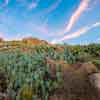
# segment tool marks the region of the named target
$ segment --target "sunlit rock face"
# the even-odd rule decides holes
[[[100,99],[100,73],[94,73],[96,74],[91,74],[89,77],[91,83],[96,90],[99,97]]]
[[[24,38],[23,41],[24,42],[28,44],[39,45],[44,44],[48,44],[46,41],[37,39],[38,38],[27,37],[29,38]]]
[[[89,76],[90,80],[91,83],[94,84],[95,87],[99,90],[100,90],[100,73],[97,73],[93,74]]]
[[[95,88],[93,86],[90,81],[91,79],[87,77],[95,73],[97,73],[97,69],[96,66],[91,63],[82,63],[70,65],[66,64],[61,62],[61,69],[63,73],[63,77],[64,83],[63,83],[61,88],[54,91],[53,95],[50,96],[50,100],[100,100],[100,99],[97,98],[99,98]],[[55,65],[53,66],[53,64],[54,64],[56,64],[52,62],[52,64],[51,62],[52,66],[54,67],[50,67],[50,70],[53,72],[55,72]],[[59,64],[60,66],[60,61],[58,62]],[[52,73],[53,75],[55,74],[53,73]],[[50,61],[49,62],[50,64]]]

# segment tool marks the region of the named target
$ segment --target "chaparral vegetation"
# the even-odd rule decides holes
[[[59,45],[61,44],[55,45],[53,45],[41,40],[41,41],[37,39],[31,38],[28,39],[24,39],[21,41],[5,41],[1,40],[0,43],[0,100],[99,100],[98,98],[96,89],[91,85],[88,76],[94,73],[99,72],[100,68],[100,44],[78,45],[73,45],[75,46],[65,44]]]

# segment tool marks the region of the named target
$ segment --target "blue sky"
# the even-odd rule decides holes
[[[100,0],[0,0],[0,37],[2,37],[7,40],[20,39],[26,37],[30,37],[30,36],[46,40],[53,43],[65,42],[71,44],[84,44],[91,43],[95,42],[100,43]]]

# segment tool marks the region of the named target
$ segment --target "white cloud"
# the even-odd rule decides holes
[[[55,43],[61,42],[65,40],[68,40],[80,37],[82,35],[87,34],[87,32],[93,28],[98,27],[100,27],[100,22],[98,22],[89,26],[85,27],[82,28],[77,31],[70,34],[66,35],[63,37],[59,39],[55,39],[50,42],[54,44]]]
[[[72,15],[67,26],[65,30],[65,32],[69,32],[73,26],[79,18],[82,13],[86,10],[89,4],[89,0],[81,0],[81,2],[78,8],[77,9]]]
[[[100,38],[97,38],[96,42],[100,42]]]
[[[9,0],[4,0],[4,3],[0,5],[0,8],[2,8],[8,5],[9,4]]]

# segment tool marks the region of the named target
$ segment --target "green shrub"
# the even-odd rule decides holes
[[[79,52],[76,56],[77,61],[83,62],[87,62],[91,60],[92,58],[93,57],[89,54],[84,52]]]
[[[63,57],[62,58],[63,60],[70,64],[72,64],[76,62],[76,58],[69,49],[65,48],[63,53],[62,54]]]
[[[100,71],[100,60],[93,60],[93,62],[97,67]]]
[[[58,88],[59,84],[59,77],[60,79],[58,72],[57,73],[55,80],[52,79],[49,73],[48,67],[45,60],[46,60],[45,55],[46,57],[45,53],[37,52],[31,53],[31,55],[30,56],[30,52],[23,52],[19,50],[21,49],[16,49],[15,51],[7,52],[2,52],[0,58],[0,68],[6,72],[9,78],[9,84],[7,85],[9,90],[10,89],[13,90],[12,96],[14,95],[13,93],[17,94],[15,95],[17,96],[13,99],[15,100],[15,98],[21,98],[17,100],[33,100],[30,98],[38,98],[35,100],[38,100],[40,97],[40,100],[48,100],[48,96],[49,96],[51,91],[52,91],[56,88]],[[4,82],[6,81],[5,79]],[[21,95],[20,93],[21,91]]]

